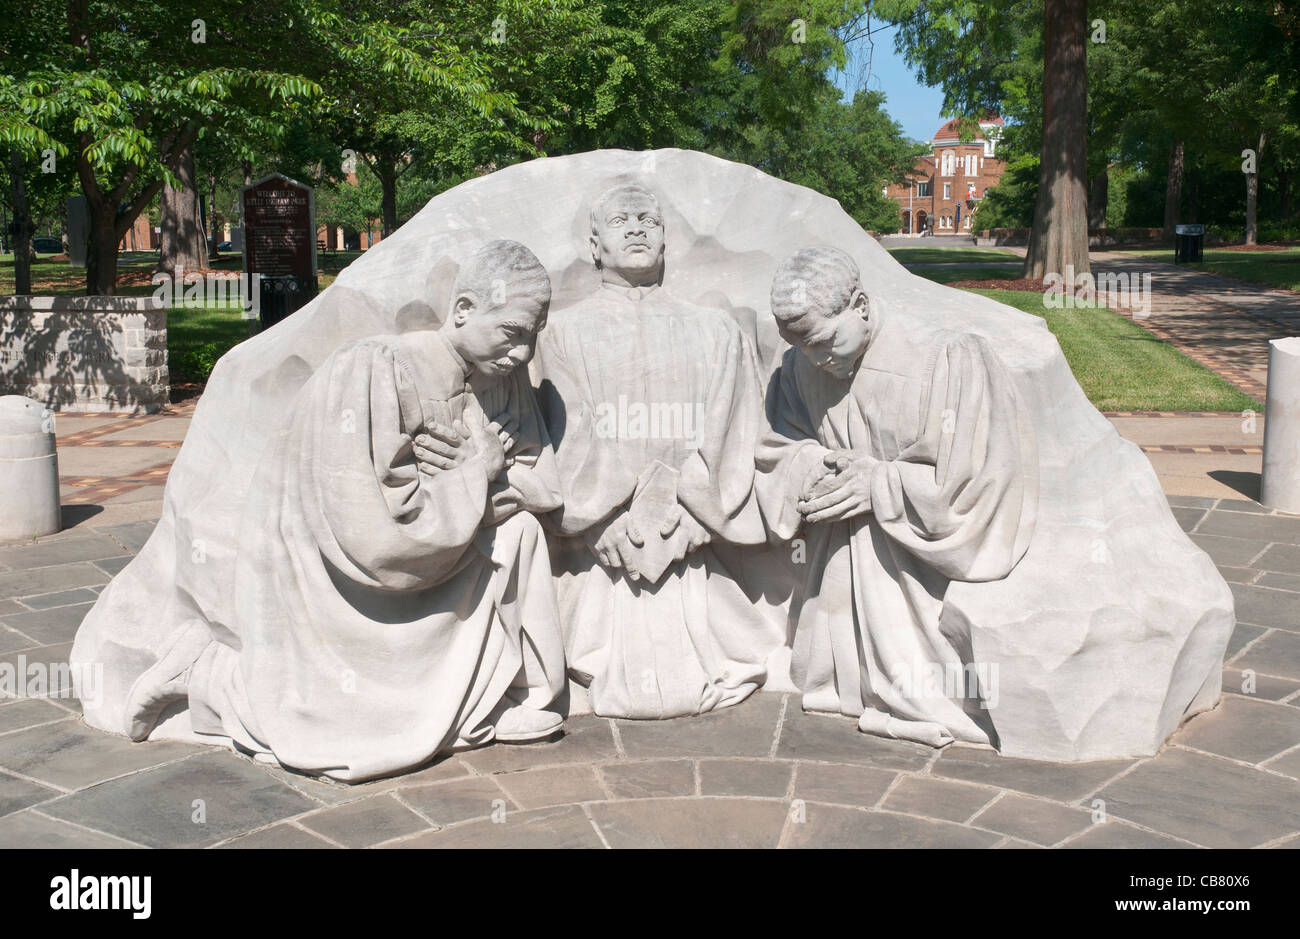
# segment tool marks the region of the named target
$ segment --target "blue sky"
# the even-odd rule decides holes
[[[885,108],[892,118],[901,125],[906,135],[927,142],[944,121],[940,116],[943,100],[941,87],[928,88],[920,84],[900,55],[894,52],[894,37],[897,27],[888,27],[870,35],[874,51],[863,38],[852,45],[849,69],[835,76],[836,83],[850,93],[863,85],[863,77],[867,88],[884,92],[887,97]],[[870,73],[865,72],[870,54]]]

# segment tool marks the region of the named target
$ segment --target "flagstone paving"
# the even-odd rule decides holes
[[[1300,517],[1274,514],[1247,500],[1172,496],[1176,517],[1232,582],[1239,618],[1224,673],[1224,698],[1219,707],[1188,722],[1156,757],[1057,765],[1003,757],[986,748],[955,746],[942,751],[858,734],[852,720],[802,713],[798,695],[760,692],[739,706],[702,717],[659,722],[573,718],[561,740],[526,746],[498,745],[447,757],[408,775],[350,787],[265,766],[228,750],[173,742],[134,743],[85,727],[61,666],[90,601],[143,544],[153,522],[93,523],[29,544],[0,545],[0,673],[47,678],[0,703],[0,847],[219,847],[223,848],[646,847],[1300,847]]]

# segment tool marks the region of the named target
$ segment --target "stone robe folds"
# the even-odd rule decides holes
[[[242,748],[299,770],[355,781],[415,767],[442,751],[491,741],[495,716],[515,702],[545,708],[564,689],[563,649],[544,534],[532,512],[544,512],[558,505],[551,454],[525,376],[517,372],[483,394],[467,389],[462,363],[437,331],[357,341],[336,351],[298,393],[287,425],[269,446],[256,473],[240,532],[231,629],[210,629],[199,623],[176,645],[195,660],[186,682],[193,730],[228,737]],[[507,407],[521,426],[506,483],[489,481],[481,457],[429,476],[415,464],[410,438],[433,422],[483,423]],[[161,663],[164,670],[179,664],[174,653]]]
[[[713,541],[671,565],[657,584],[631,581],[624,571],[603,568],[580,537],[561,537],[556,549],[557,583],[570,670],[588,689],[592,710],[605,717],[662,718],[693,714],[738,702],[765,680],[767,656],[784,642],[784,627],[758,610],[753,589],[746,590],[743,545],[765,544],[765,534],[752,492],[753,454],[761,424],[761,390],[751,343],[726,313],[685,303],[659,288],[625,290],[605,284],[579,303],[554,313],[539,343],[537,363],[541,403],[555,449],[564,504],[551,520],[562,536],[591,535],[628,506],[638,486],[662,465],[677,472],[677,500],[711,533]]]
[[[807,477],[833,449],[878,459],[870,474],[873,511],[846,520],[806,526],[805,582],[792,651],[792,678],[804,694],[804,709],[867,717],[861,723],[901,736],[911,736],[885,717],[932,724],[961,741],[988,743],[990,723],[979,699],[998,678],[969,659],[969,640],[945,624],[945,596],[952,581],[980,582],[1005,578],[1026,551],[1035,522],[1038,472],[1033,436],[1022,422],[1013,380],[984,339],[939,328],[892,309],[875,317],[870,345],[855,376],[844,382],[813,366],[799,350],[789,349],[769,388],[768,409],[772,429],[758,450],[758,491],[768,525],[783,539],[794,538],[802,523],[796,504]]]

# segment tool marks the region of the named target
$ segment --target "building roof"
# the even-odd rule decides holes
[[[937,130],[932,139],[932,143],[958,142],[961,138],[958,127],[961,118],[953,118],[946,122]],[[979,128],[998,126],[1004,126],[1004,121],[1000,116],[992,115],[978,121]],[[972,140],[985,140],[984,136],[978,129],[973,132]]]

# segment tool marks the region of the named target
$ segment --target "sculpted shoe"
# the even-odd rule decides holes
[[[495,732],[495,739],[504,742],[527,742],[545,738],[560,730],[563,724],[563,718],[556,713],[520,705],[508,708],[496,723]]]

